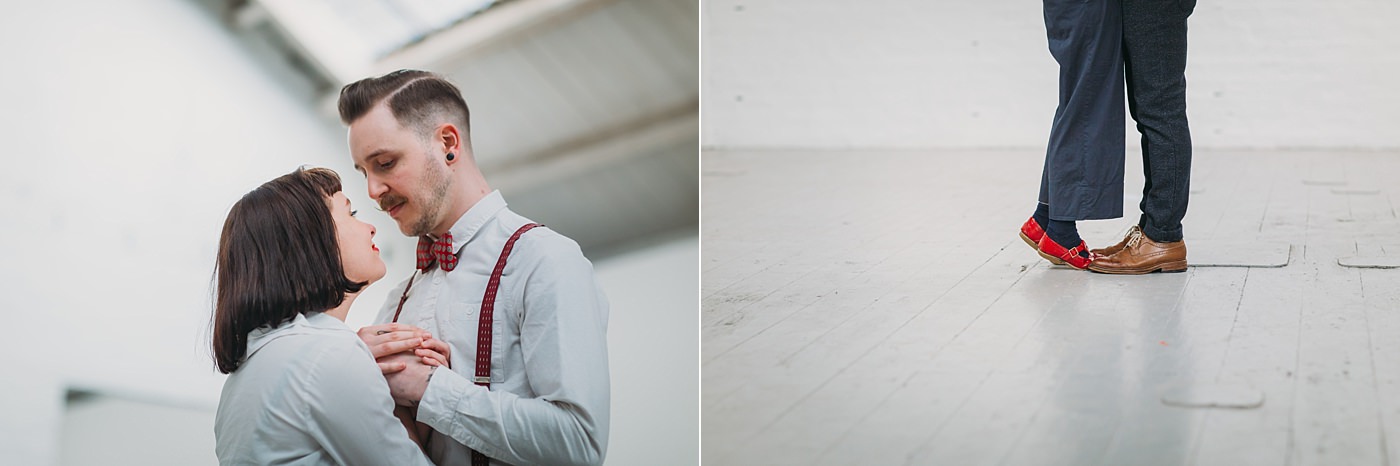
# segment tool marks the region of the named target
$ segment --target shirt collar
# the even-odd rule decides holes
[[[453,251],[459,251],[482,227],[508,205],[498,190],[494,190],[481,199],[459,218],[449,230],[453,238]]]
[[[308,315],[299,313],[291,320],[275,327],[269,326],[260,327],[250,332],[248,336],[246,358],[272,341],[283,336],[308,334],[328,330],[350,330],[346,324],[335,317],[327,315],[323,312],[315,312]]]

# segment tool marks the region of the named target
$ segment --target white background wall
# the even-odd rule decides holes
[[[1041,2],[1029,0],[942,1],[876,0],[857,2],[829,0],[779,1],[708,0],[702,3],[702,144],[708,148],[796,147],[801,148],[1037,147],[1043,147],[1056,103],[1056,66],[1047,49]],[[1266,0],[1202,1],[1189,21],[1188,109],[1196,145],[1211,147],[1336,147],[1393,148],[1400,146],[1400,31],[1400,2],[1376,0],[1318,2]]]
[[[369,208],[363,183],[348,164],[342,127],[312,110],[316,97],[254,47],[237,40],[209,9],[187,0],[100,1],[69,0],[9,5],[0,17],[0,151],[0,246],[0,314],[7,330],[0,340],[0,457],[3,464],[46,464],[85,457],[60,453],[62,434],[123,441],[128,448],[115,451],[97,443],[77,443],[96,452],[103,464],[186,464],[189,457],[212,461],[212,415],[223,379],[213,369],[207,349],[211,277],[219,232],[228,207],[247,191],[302,164],[331,167],[342,174],[351,200],[381,233],[377,240],[390,267],[388,280],[369,289],[351,311],[351,325],[371,320],[390,283],[407,274],[414,241],[400,236],[388,217]],[[696,238],[690,232],[594,263],[613,304],[610,332],[614,425],[610,455],[613,464],[678,464],[697,457]],[[64,391],[75,386],[152,407],[148,415],[102,415],[131,411],[116,403],[68,416],[84,426],[64,426]]]

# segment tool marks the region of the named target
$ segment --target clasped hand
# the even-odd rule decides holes
[[[450,347],[444,342],[435,338],[428,332],[420,328],[405,324],[391,323],[368,326],[360,329],[357,334],[368,347],[387,380],[396,403],[402,406],[414,406],[421,398],[427,384],[429,373],[436,367],[450,367]]]

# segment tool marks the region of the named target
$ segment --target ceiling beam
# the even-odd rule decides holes
[[[488,164],[481,167],[495,188],[514,192],[528,190],[546,184],[586,173],[597,167],[617,164],[633,158],[651,155],[656,150],[687,139],[694,139],[699,132],[698,101],[692,101],[615,126],[591,132],[577,139],[531,154],[523,154],[498,163]]]
[[[502,3],[486,10],[481,13],[428,36],[423,40],[404,47],[374,64],[373,74],[380,74],[404,68],[427,69],[437,69],[448,63],[465,63],[476,54],[497,44],[511,41],[541,28],[551,27],[571,20],[612,3],[617,0],[515,0]]]
[[[350,48],[339,45],[354,38],[346,37],[347,30],[327,24],[327,12],[317,10],[321,3],[292,0],[251,0],[238,7],[234,14],[235,23],[246,30],[265,24],[273,28],[296,53],[317,72],[321,74],[319,78],[331,83],[336,89],[348,80],[358,79],[370,59],[359,54],[351,53]]]

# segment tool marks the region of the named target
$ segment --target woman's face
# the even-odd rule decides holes
[[[379,250],[372,240],[377,230],[372,226],[355,218],[348,199],[342,192],[337,192],[328,200],[336,229],[339,248],[345,276],[350,280],[356,282],[375,282],[386,274],[385,265],[379,255]]]

